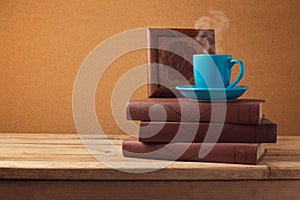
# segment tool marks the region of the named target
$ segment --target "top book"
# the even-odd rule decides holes
[[[155,121],[173,121],[178,122],[182,121],[187,122],[208,122],[221,123],[244,124],[260,124],[264,117],[262,113],[262,106],[265,100],[249,99],[241,99],[231,102],[210,102],[192,101],[185,98],[149,98],[145,99],[128,101],[126,116],[128,120]]]

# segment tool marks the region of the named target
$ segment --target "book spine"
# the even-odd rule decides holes
[[[212,130],[219,127],[221,124],[211,123],[201,123],[159,122],[153,122],[141,121],[139,131],[139,141],[144,142],[203,142],[206,137],[206,141],[207,142],[215,142],[214,136],[215,132],[210,138],[210,135],[206,136],[210,127]],[[222,143],[276,143],[277,135],[277,125],[274,123],[265,123],[257,125],[250,125],[228,124],[224,124],[217,142]]]
[[[187,107],[185,114],[181,116],[181,109],[179,104],[174,102],[170,103],[160,103],[158,107],[155,102],[129,102],[127,105],[127,119],[130,120],[155,121],[170,121],[203,122],[211,122],[220,123],[223,121],[215,120],[215,121],[211,119],[212,108],[209,103],[205,104],[201,104],[197,105],[199,109],[193,109],[194,103],[190,103]],[[229,104],[227,105],[224,123],[239,124],[257,124],[261,123],[261,114],[260,103],[250,104],[240,104]],[[222,107],[217,105],[214,109],[215,113],[221,113]],[[151,119],[149,113],[151,108],[151,114],[156,117]],[[162,108],[166,114],[166,119],[162,114]]]
[[[128,141],[124,140],[122,148],[123,154],[126,157],[144,158],[153,159],[173,160],[184,161],[209,162],[231,163],[236,164],[257,164],[258,160],[257,155],[258,145],[242,144],[221,143],[217,143],[209,153],[204,157],[199,157],[200,148],[207,148],[203,145],[207,145],[210,143],[194,143],[190,144],[184,143],[172,143],[166,144],[158,143],[154,144],[144,143],[137,141]],[[187,149],[183,152],[177,151],[185,148]]]
[[[258,104],[250,104],[252,105],[244,104],[246,105],[240,104],[233,104],[235,105],[231,105],[227,106],[227,110],[226,114],[225,123],[247,124],[258,124],[261,122],[260,111],[260,105]]]

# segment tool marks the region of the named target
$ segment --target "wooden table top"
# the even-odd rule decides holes
[[[0,133],[0,175],[1,179],[26,179],[49,180],[270,180],[289,179],[300,180],[300,136],[279,136],[277,144],[264,144],[267,151],[266,155],[258,165],[246,165],[198,162],[180,162],[176,161],[165,168],[146,173],[128,173],[113,169],[107,166],[96,159],[88,152],[77,134],[11,133]],[[101,153],[108,158],[113,162],[118,163],[121,168],[127,164],[118,158],[110,157],[110,151],[108,150]],[[114,136],[109,139],[116,146],[121,148],[122,139],[125,136]],[[139,159],[132,158],[133,161],[142,161],[151,162],[151,160]],[[96,141],[101,142],[104,138],[92,138],[91,141]]]

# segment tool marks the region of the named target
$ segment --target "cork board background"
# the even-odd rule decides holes
[[[129,0],[73,1],[55,1],[50,0],[40,1],[16,1],[0,0],[0,65],[1,69],[0,78],[0,132],[23,132],[76,133],[72,115],[72,90],[77,71],[85,58],[94,47],[110,36],[129,29],[141,27],[158,27],[193,28],[196,20],[201,16],[209,15],[209,10],[219,10],[226,14],[229,21],[229,27],[223,31],[221,36],[216,34],[216,53],[228,53],[244,61],[246,68],[245,75],[240,84],[250,86],[249,91],[245,94],[244,98],[261,98],[266,100],[263,110],[267,117],[278,123],[278,135],[300,135],[299,121],[300,105],[299,101],[300,97],[299,87],[300,81],[300,43],[299,34],[300,30],[299,17],[300,0],[269,0],[265,1],[253,0],[246,1],[234,0],[225,1],[221,0],[193,0],[185,1],[173,0],[133,1]],[[147,63],[146,51],[140,50],[123,56],[115,61],[105,73],[98,88],[96,98],[96,107],[99,120],[105,132],[109,134],[121,133],[114,121],[110,109],[110,98],[114,85],[120,76],[130,69],[138,65]],[[146,86],[135,92],[133,99],[147,97]]]

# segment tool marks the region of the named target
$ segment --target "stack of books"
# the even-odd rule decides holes
[[[261,143],[276,143],[277,133],[277,125],[263,116],[262,110],[263,100],[247,99],[240,99],[230,102],[210,102],[194,101],[184,98],[149,98],[140,100],[133,100],[127,103],[127,119],[140,121],[138,137],[130,137],[124,140],[122,145],[123,155],[127,157],[134,157],[154,159],[190,161],[214,162],[244,164],[257,164],[265,153],[265,149]]]

